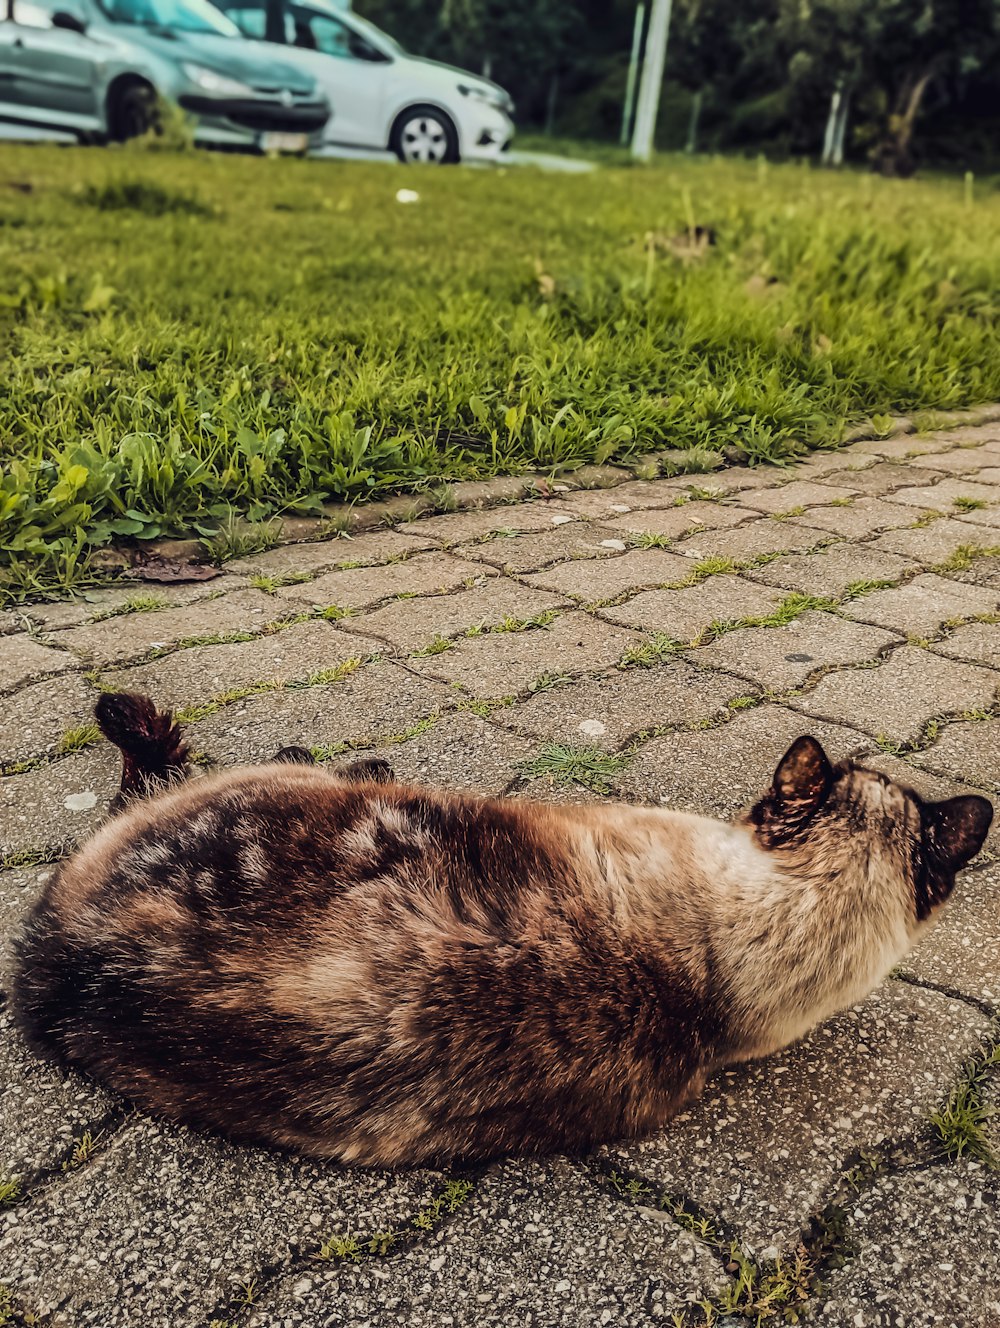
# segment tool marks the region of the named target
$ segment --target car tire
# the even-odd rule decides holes
[[[406,109],[397,116],[390,135],[389,146],[402,163],[453,164],[459,161],[458,133],[451,118],[438,108],[427,105],[416,105]]]
[[[109,101],[108,114],[109,136],[113,141],[122,142],[138,137],[158,127],[159,117],[157,94],[152,86],[143,82],[130,82],[114,90]]]

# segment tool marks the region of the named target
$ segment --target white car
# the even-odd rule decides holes
[[[395,40],[370,23],[330,0],[285,0],[281,59],[294,61],[311,74],[332,103],[334,114],[325,133],[324,148],[336,150],[391,150],[403,162],[451,163],[461,161],[495,161],[511,142],[513,104],[507,92],[489,80],[454,67],[407,54]],[[246,36],[268,41],[279,33],[267,33],[267,0],[216,0]]]

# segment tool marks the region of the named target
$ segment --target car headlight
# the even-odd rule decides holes
[[[513,112],[514,107],[511,98],[503,91],[482,86],[459,84],[458,89],[461,95],[509,114]]]
[[[185,75],[202,90],[213,95],[226,96],[255,96],[254,90],[246,84],[200,65],[184,62],[182,66]]]

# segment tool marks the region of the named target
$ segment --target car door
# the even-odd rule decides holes
[[[14,16],[7,55],[13,77],[10,81],[11,100],[29,122],[71,129],[92,130],[100,127],[98,91],[102,45],[87,34],[52,24],[55,14],[68,15],[85,25],[87,15],[75,0],[14,0]]]
[[[312,73],[331,102],[333,114],[325,132],[325,141],[347,146],[380,149],[386,149],[389,129],[384,113],[386,82],[393,64],[351,28],[327,10],[294,3],[288,6],[289,45],[295,46],[300,63]]]

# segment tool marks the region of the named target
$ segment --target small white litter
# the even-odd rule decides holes
[[[553,525],[560,525],[570,523],[573,519],[572,517],[561,514],[556,514],[551,519]]]
[[[603,736],[606,732],[606,725],[602,722],[596,719],[589,719],[581,722],[578,727],[580,733],[588,737],[598,737]]]
[[[400,188],[396,193],[395,198],[398,203],[409,204],[418,202],[420,197],[418,192],[414,190],[405,188]]]
[[[619,551],[624,551],[627,547],[625,541],[618,539],[607,539],[600,542],[602,547]]]
[[[86,811],[95,807],[98,800],[96,794],[92,790],[79,793],[71,794],[66,798],[63,805],[68,811]]]

